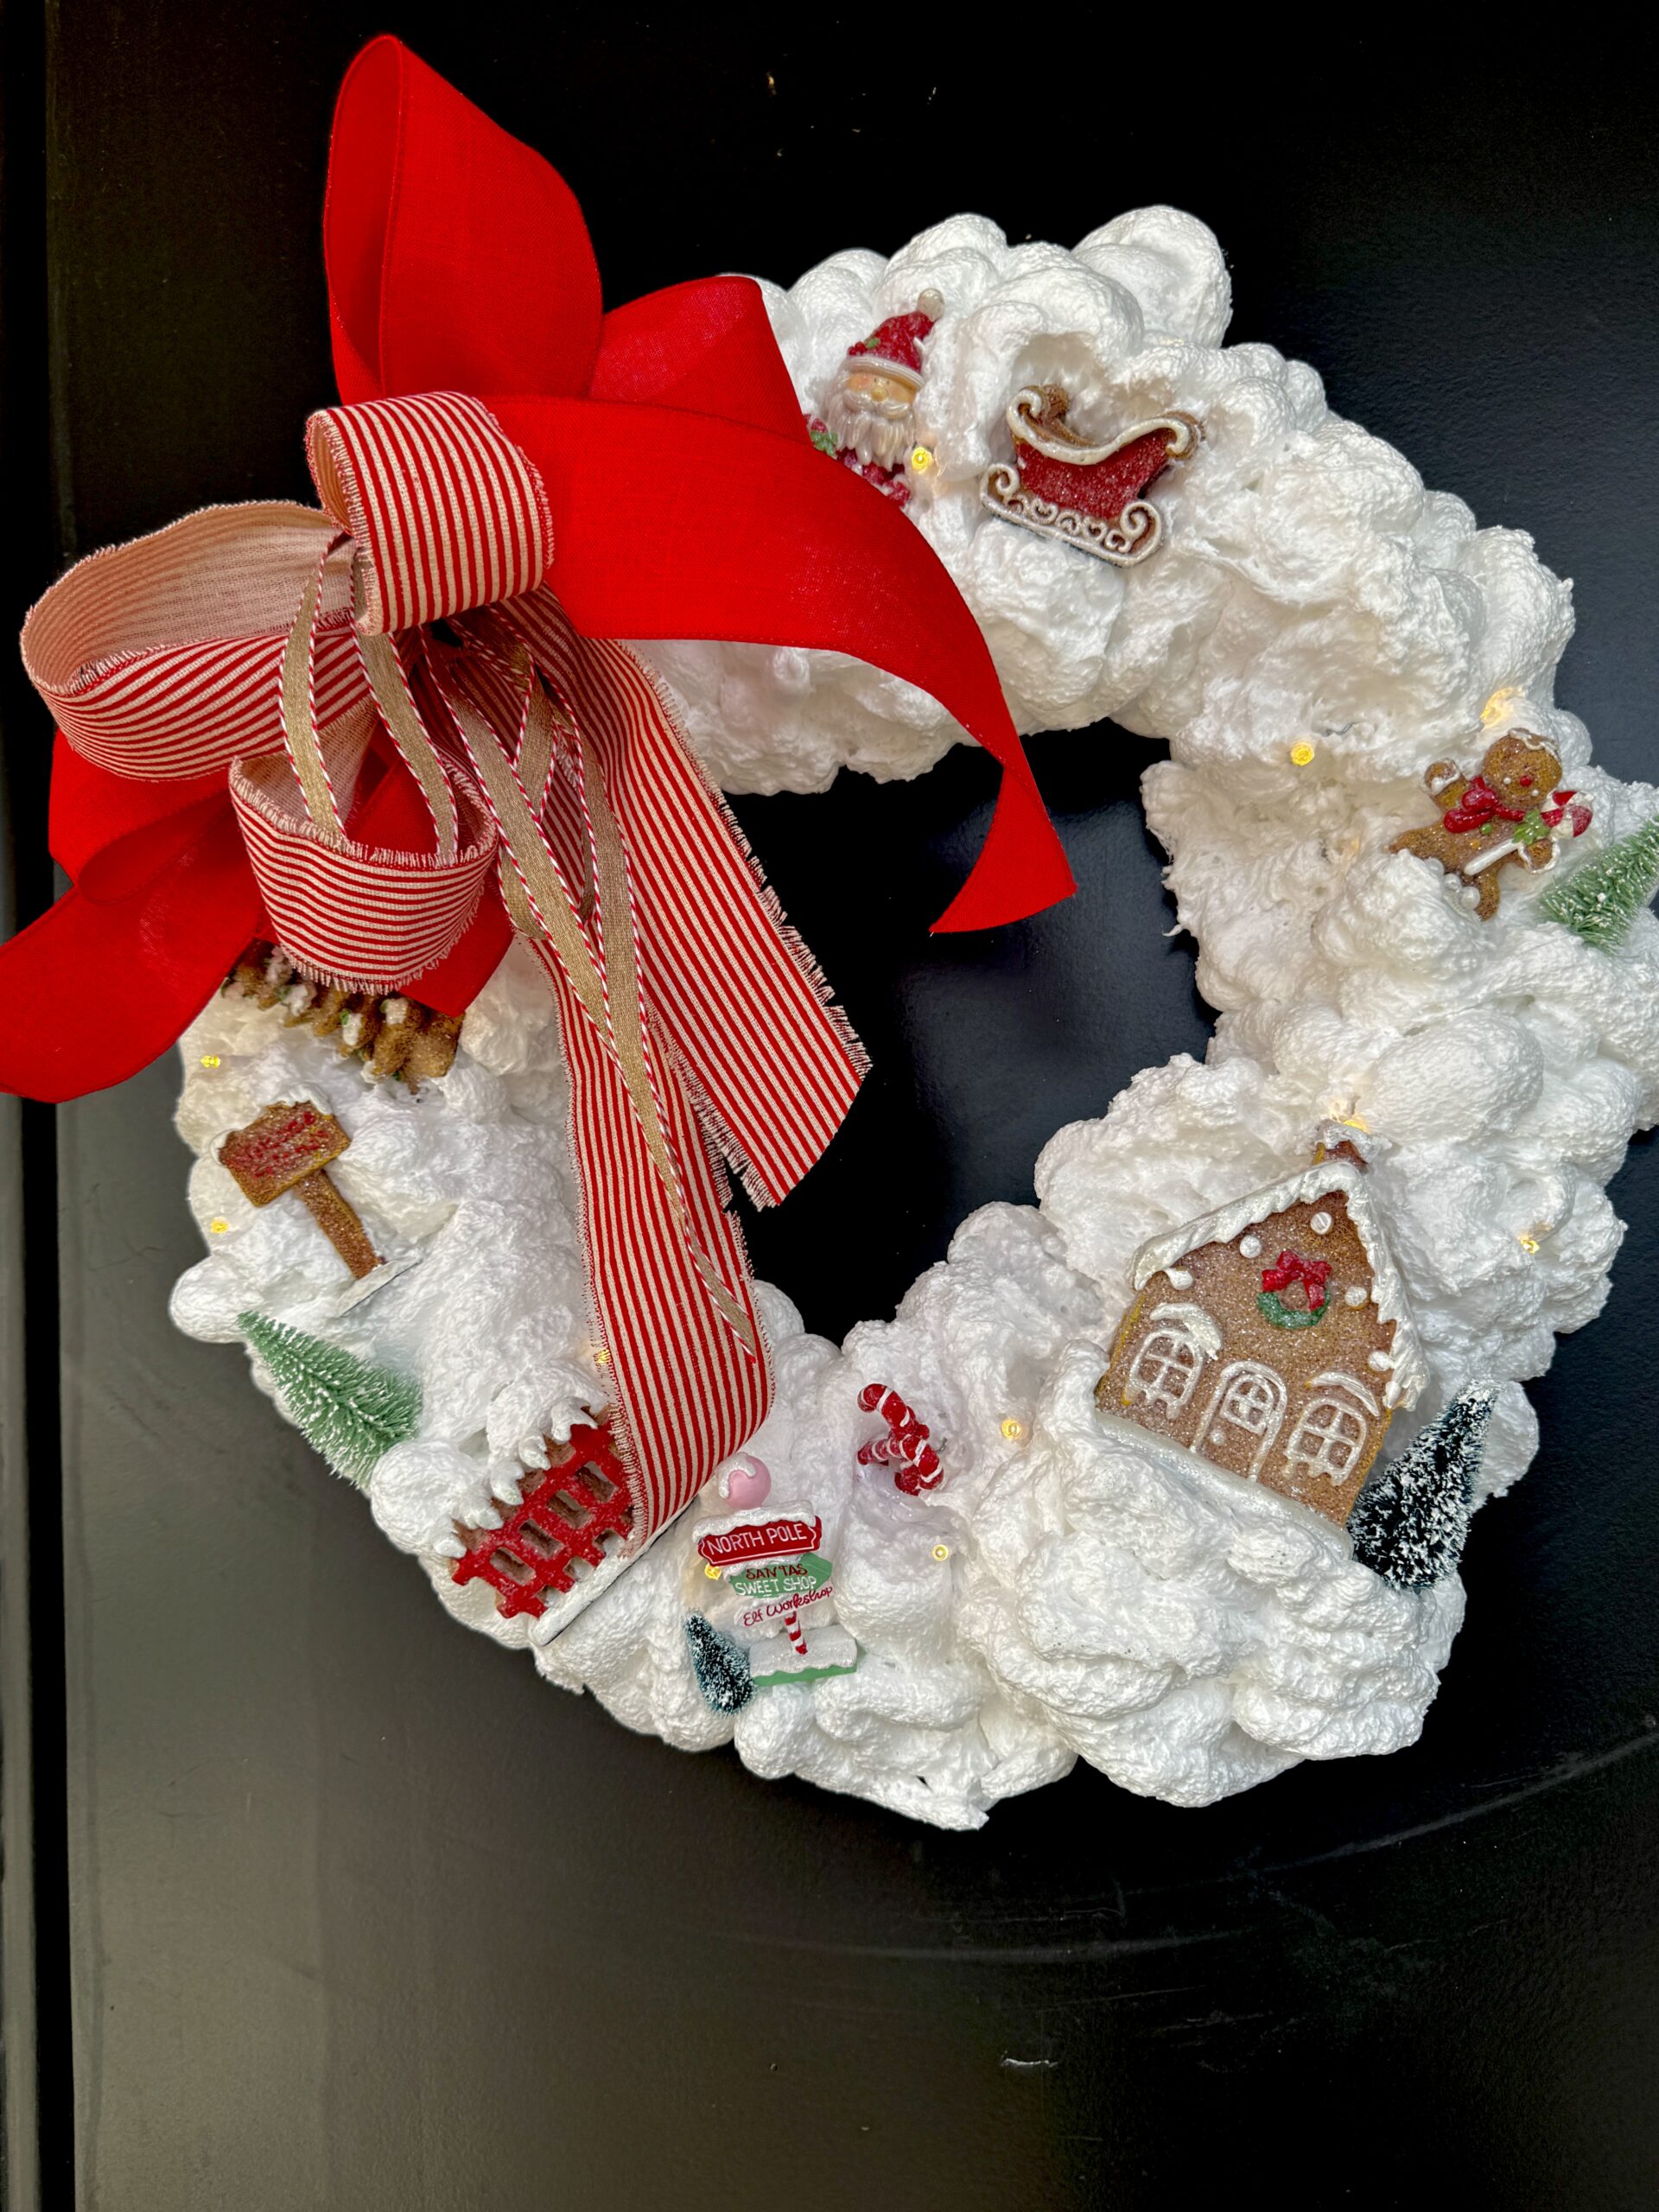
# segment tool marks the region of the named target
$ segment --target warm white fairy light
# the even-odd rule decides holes
[[[1500,687],[1491,695],[1481,709],[1480,718],[1483,727],[1490,727],[1507,717],[1514,702],[1523,696],[1521,687],[1510,684]]]

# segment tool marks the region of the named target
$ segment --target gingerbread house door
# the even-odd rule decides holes
[[[1274,1370],[1257,1361],[1241,1359],[1228,1363],[1221,1370],[1193,1440],[1195,1448],[1213,1463],[1252,1480],[1257,1478],[1283,1425],[1287,1403],[1286,1384]]]

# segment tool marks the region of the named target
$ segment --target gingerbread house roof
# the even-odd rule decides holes
[[[1293,1206],[1340,1192],[1359,1238],[1373,1279],[1376,1308],[1380,1319],[1395,1324],[1390,1354],[1391,1371],[1385,1395],[1389,1403],[1411,1405],[1428,1381],[1427,1361],[1410,1311],[1403,1281],[1393,1259],[1365,1185],[1365,1170],[1350,1160],[1329,1158],[1290,1173],[1267,1188],[1242,1196],[1142,1246],[1135,1255],[1132,1277],[1135,1291],[1140,1292],[1155,1273],[1177,1268],[1187,1255],[1211,1243],[1227,1243]]]

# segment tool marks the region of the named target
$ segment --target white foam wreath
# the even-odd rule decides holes
[[[1551,703],[1552,675],[1573,627],[1569,593],[1516,531],[1486,529],[1383,443],[1328,411],[1316,372],[1260,345],[1224,348],[1228,283],[1216,241],[1192,218],[1160,207],[1118,218],[1069,253],[964,216],[920,236],[895,257],[842,253],[767,299],[805,408],[815,410],[848,345],[932,288],[946,303],[929,344],[917,421],[933,461],[910,507],[980,618],[1021,728],[1083,726],[1103,716],[1170,744],[1142,788],[1217,1027],[1207,1057],[1144,1071],[1099,1119],[1062,1128],[1038,1163],[1039,1206],[982,1208],[889,1320],[860,1324],[840,1349],[806,1333],[785,1295],[762,1285],[778,1395],[754,1447],[773,1472],[769,1509],[819,1516],[856,1670],[754,1694],[734,1718],[703,1701],[683,1634],[702,1520],[689,1515],[556,1637],[451,1579],[455,1525],[489,1526],[541,1451],[605,1402],[588,1332],[551,1001],[516,951],[470,1011],[454,1071],[414,1098],[244,999],[217,999],[187,1037],[180,1128],[199,1154],[190,1198],[211,1250],[176,1288],[175,1318],[194,1336],[230,1341],[250,1306],[420,1378],[422,1427],[374,1468],[372,1508],[393,1542],[421,1557],[447,1609],[671,1744],[701,1750],[729,1738],[760,1775],[797,1774],[944,1827],[975,1827],[998,1800],[1062,1775],[1080,1754],[1130,1789],[1200,1805],[1310,1758],[1389,1751],[1415,1738],[1464,1608],[1458,1579],[1404,1591],[1357,1564],[1344,1530],[1281,1497],[1102,1427],[1092,1399],[1141,1243],[1299,1164],[1325,1116],[1356,1113],[1390,1143],[1371,1178],[1430,1370],[1417,1421],[1477,1375],[1502,1382],[1478,1487],[1501,1493],[1525,1471],[1537,1433],[1522,1386],[1602,1304],[1621,1230],[1602,1187],[1659,1107],[1659,925],[1645,913],[1611,954],[1543,919],[1525,882],[1482,923],[1436,868],[1386,847],[1426,813],[1420,774],[1436,755],[1468,756],[1506,726],[1500,690],[1594,807],[1593,849],[1638,828],[1659,798],[1595,770],[1582,726]],[[680,645],[650,649],[681,695],[693,740],[728,790],[817,789],[848,763],[884,777],[918,773],[958,735],[938,708],[886,676],[827,655]],[[1199,454],[1156,487],[1166,537],[1153,560],[1123,571],[1000,521],[976,494],[1017,389],[1065,383],[1077,418],[1110,425],[1179,410],[1203,423]],[[300,1206],[251,1211],[213,1154],[218,1139],[271,1100],[307,1095],[336,1113],[353,1137],[334,1174],[404,1270],[357,1306],[340,1298],[338,1260]],[[857,1460],[862,1385],[897,1389],[944,1440],[947,1484],[917,1499]]]

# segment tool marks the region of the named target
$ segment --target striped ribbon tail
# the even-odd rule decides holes
[[[711,1135],[756,1204],[779,1202],[819,1158],[846,1116],[869,1063],[830,996],[815,964],[758,874],[739,830],[691,755],[666,702],[632,652],[613,642],[581,638],[552,594],[544,588],[502,608],[592,740],[626,842],[642,981],[658,1033],[696,1096]]]
[[[615,1405],[620,1440],[639,1491],[630,1549],[642,1548],[690,1503],[718,1462],[741,1447],[764,1419],[771,1401],[771,1376],[741,1230],[727,1208],[723,1183],[678,1071],[662,1071],[658,1088],[664,1127],[680,1172],[678,1208],[658,1173],[619,1065],[588,1018],[551,948],[540,942],[534,948],[555,993],[571,1082],[570,1134],[582,1195],[590,1289]],[[747,1340],[712,1301],[695,1255],[699,1250],[715,1264],[747,1325]]]
[[[463,649],[429,646],[425,661],[494,825],[507,904],[547,974],[558,1010],[572,1090],[571,1127],[593,1300],[619,1416],[618,1437],[639,1491],[631,1550],[652,1539],[765,1418],[771,1383],[741,1231],[729,1213],[721,1155],[763,1204],[782,1198],[822,1154],[851,1104],[865,1062],[686,747],[665,702],[625,647],[580,637],[542,578],[551,549],[540,482],[485,408],[462,395],[434,394],[332,410],[312,420],[309,452],[321,499],[353,538],[357,621],[366,631],[454,619]],[[532,671],[563,710],[555,717]]]
[[[728,1167],[761,1204],[781,1199],[823,1152],[851,1104],[866,1063],[647,672],[625,646],[581,637],[543,583],[553,544],[542,479],[487,408],[463,393],[437,392],[330,409],[311,418],[308,449],[323,512],[273,505],[208,511],[73,569],[31,615],[23,642],[30,671],[76,751],[120,777],[181,782],[220,772],[274,936],[304,972],[350,990],[397,989],[442,959],[466,931],[493,868],[510,917],[547,974],[563,1036],[589,1286],[615,1403],[617,1445],[636,1490],[629,1556],[665,1527],[765,1418],[772,1385]],[[385,734],[413,778],[432,823],[429,850],[379,849],[353,836],[353,803],[369,748]]]

